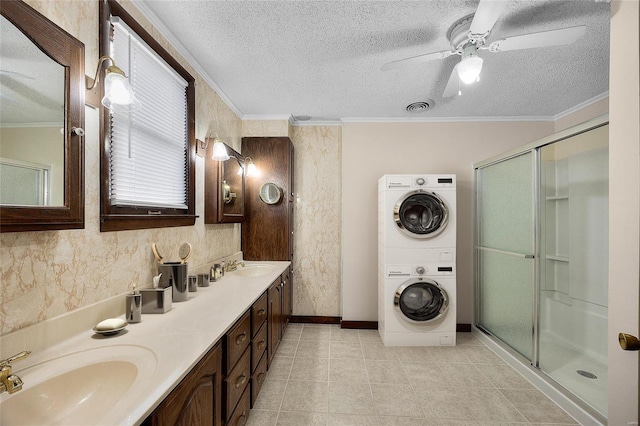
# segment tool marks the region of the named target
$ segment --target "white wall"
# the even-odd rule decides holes
[[[640,336],[639,312],[640,294],[639,288],[640,192],[640,48],[640,9],[638,1],[613,1],[611,5],[610,76],[610,164],[609,263],[609,425],[639,424],[639,352],[626,352],[619,348],[617,338],[619,331]]]
[[[61,132],[61,125],[57,127],[26,127],[4,128],[0,129],[1,150],[0,157],[47,165],[51,167],[49,205],[60,206],[64,204],[64,141]]]
[[[554,133],[554,122],[459,122],[455,123],[348,123],[343,126],[342,175],[342,266],[342,318],[348,321],[377,321],[377,181],[383,174],[412,173],[455,173],[457,177],[457,323],[472,324],[473,293],[472,254],[473,233],[472,164]]]

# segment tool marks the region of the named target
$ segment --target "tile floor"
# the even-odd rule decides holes
[[[377,331],[340,329],[338,325],[291,324],[287,329],[262,389],[249,418],[248,426],[290,425],[295,426],[320,425],[324,426],[463,425],[556,425],[577,424],[573,419],[469,333],[458,333],[458,345],[454,347],[384,347]]]

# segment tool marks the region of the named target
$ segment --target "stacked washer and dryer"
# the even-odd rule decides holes
[[[440,175],[427,174],[423,175],[385,175],[379,180],[378,189],[378,329],[385,346],[452,346],[456,343],[456,176],[451,174]]]

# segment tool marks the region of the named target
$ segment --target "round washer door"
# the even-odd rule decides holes
[[[394,306],[401,314],[406,319],[413,322],[426,323],[436,320],[447,312],[449,305],[449,298],[447,292],[436,282],[430,279],[413,279],[407,281],[400,285],[396,291],[394,299]]]
[[[443,200],[435,193],[421,190],[417,190],[408,193],[397,202],[394,208],[394,220],[399,229],[407,235],[415,238],[424,239],[435,237],[441,233],[447,226],[449,217],[449,212],[447,207]]]

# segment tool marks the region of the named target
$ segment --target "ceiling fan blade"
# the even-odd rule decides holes
[[[386,63],[380,68],[382,71],[386,71],[392,69],[415,65],[425,62],[438,59],[443,59],[448,57],[455,52],[447,51],[441,51],[412,57],[394,61]]]
[[[474,15],[469,31],[472,34],[482,35],[490,31],[497,21],[506,6],[507,2],[504,0],[481,0]]]
[[[28,75],[16,72],[4,70],[0,70],[0,75],[5,75],[18,77],[27,79],[34,80],[34,78],[29,76]]]
[[[546,31],[511,37],[495,41],[489,45],[489,50],[493,52],[497,52],[533,48],[558,45],[570,44],[576,41],[583,36],[586,30],[586,26],[577,26],[562,29]]]
[[[457,70],[458,64],[453,68],[453,69],[446,87],[443,93],[442,97],[444,98],[453,96],[457,94],[460,86],[460,82]]]

